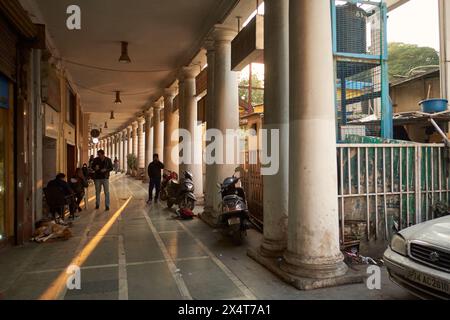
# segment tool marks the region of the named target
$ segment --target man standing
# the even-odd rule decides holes
[[[106,211],[110,211],[110,202],[109,183],[109,179],[110,173],[113,169],[113,165],[111,159],[106,157],[104,150],[99,150],[97,153],[98,157],[93,160],[92,165],[92,170],[95,172],[93,177],[95,185],[96,193],[96,209],[99,209],[100,205],[101,189],[103,185],[103,190],[105,194],[105,201]]]
[[[161,172],[164,168],[164,164],[163,163],[159,161],[159,156],[158,154],[154,154],[153,158],[153,162],[150,163],[148,167],[148,175],[150,179],[149,190],[149,198],[148,202],[149,204],[152,200],[153,189],[156,189],[155,196],[155,204],[158,200],[159,194],[160,193],[161,181]]]

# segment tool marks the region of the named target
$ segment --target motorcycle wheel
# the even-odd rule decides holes
[[[195,206],[195,202],[194,200],[189,198],[189,199],[186,200],[186,204],[187,208],[191,210],[192,211],[194,210]]]
[[[160,198],[162,201],[166,201],[168,197],[167,191],[168,190],[165,189],[161,190],[160,197]]]
[[[243,242],[246,235],[246,231],[241,229],[240,225],[236,225],[238,226],[233,227],[232,234],[232,242],[236,245],[242,245]]]

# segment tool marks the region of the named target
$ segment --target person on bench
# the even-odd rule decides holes
[[[88,186],[88,184],[83,172],[82,168],[77,168],[75,172],[75,175],[70,179],[70,183],[69,184],[71,188],[75,194],[76,204],[76,208],[80,213],[82,210],[80,204],[83,199],[85,195],[85,190]]]
[[[65,180],[66,177],[64,173],[59,173],[54,180],[50,181],[47,186],[47,195],[52,198],[46,200],[51,203],[49,204],[51,213],[53,214],[56,221],[56,214],[59,214],[60,218],[64,221],[64,209],[65,205],[69,205],[70,218],[73,219],[75,218],[76,205],[75,198],[75,194],[68,184]]]

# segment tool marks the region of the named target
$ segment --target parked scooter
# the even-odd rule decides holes
[[[171,181],[175,181],[175,183],[178,179],[178,174],[175,172],[168,170],[164,170],[163,174],[163,178],[161,183],[160,198],[163,201],[167,201],[168,197],[168,187]]]
[[[236,172],[239,172],[239,167],[233,176],[226,178],[222,184],[218,183],[218,187],[220,188],[220,193],[222,197],[221,210],[218,220],[218,224],[222,229],[224,234],[232,237],[234,244],[241,245],[247,234],[247,231],[250,227],[248,207],[245,193],[242,187],[238,187],[237,185],[241,178],[236,176]]]
[[[195,189],[193,181],[193,176],[190,172],[184,171],[183,173],[183,177],[180,182],[173,180],[169,180],[167,188],[167,207],[172,208],[174,204],[178,205],[180,209],[188,209],[192,211],[195,207],[195,204],[197,200],[194,194]]]

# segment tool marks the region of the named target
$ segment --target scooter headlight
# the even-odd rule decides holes
[[[404,256],[407,256],[407,243],[406,241],[401,235],[397,234],[393,236],[390,246],[393,251]]]

